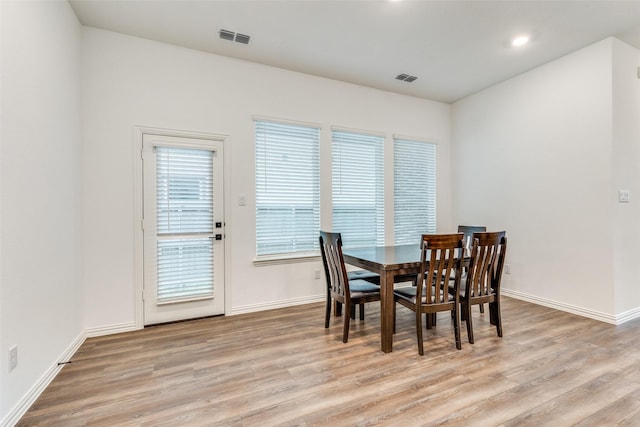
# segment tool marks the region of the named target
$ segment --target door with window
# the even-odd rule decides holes
[[[146,325],[220,314],[224,314],[224,225],[223,194],[223,141],[152,135],[144,134],[143,139],[143,177],[144,199],[143,209],[144,249],[144,321]]]

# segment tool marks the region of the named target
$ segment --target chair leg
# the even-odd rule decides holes
[[[435,313],[427,313],[425,314],[426,320],[426,329],[432,329],[432,327],[435,327]]]
[[[422,313],[418,310],[416,310],[416,326],[417,340],[419,355],[424,355],[423,341],[422,322]],[[427,313],[427,320],[429,317],[429,313]]]
[[[363,303],[364,304],[360,304],[359,312],[360,316],[360,320],[364,321],[365,317],[365,304]]]
[[[355,319],[356,311],[356,306],[353,304],[351,304],[351,306],[350,315],[351,319]]]
[[[453,310],[455,311],[454,318],[454,333],[456,345],[457,350],[461,350],[460,323],[461,322],[460,317],[460,311],[459,307],[457,307]]]
[[[329,328],[330,318],[331,309],[332,301],[330,294],[327,299],[327,301],[325,313],[325,328]]]
[[[462,315],[466,321],[468,340],[470,344],[474,344],[473,324],[471,312],[471,305],[466,302],[460,305],[464,308],[462,308]]]
[[[334,312],[334,316],[336,317],[340,317],[342,314],[342,303],[335,301]]]
[[[480,304],[479,306],[480,308],[480,312],[483,313],[484,313],[484,304]]]
[[[348,341],[349,330],[350,326],[351,314],[351,310],[353,309],[353,305],[345,305],[344,321],[343,334],[343,343],[347,343]]]
[[[500,310],[500,306],[499,299],[497,299],[489,304],[490,318],[491,324],[495,325],[498,337],[503,337],[502,330],[501,315]]]

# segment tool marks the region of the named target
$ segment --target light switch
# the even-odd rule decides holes
[[[240,195],[238,201],[239,206],[246,206],[246,196],[244,195]]]
[[[630,194],[629,190],[619,190],[618,193],[618,201],[622,203],[630,202]]]

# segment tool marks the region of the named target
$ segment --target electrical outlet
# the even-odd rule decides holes
[[[510,267],[510,265],[509,264],[505,264],[504,267],[504,273],[507,274],[511,274]]]
[[[320,279],[321,277],[320,271],[321,270],[318,269],[314,270],[314,278],[316,279]]]
[[[11,371],[17,367],[18,359],[18,352],[17,345],[15,345],[9,349],[9,371]]]

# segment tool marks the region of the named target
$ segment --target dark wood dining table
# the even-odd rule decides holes
[[[419,243],[404,245],[377,247],[368,247],[348,249],[343,249],[343,255],[345,263],[371,271],[380,275],[381,300],[381,348],[383,352],[388,353],[392,351],[393,343],[393,321],[394,299],[393,290],[396,277],[401,275],[418,274],[420,267],[420,260],[421,252]]]

